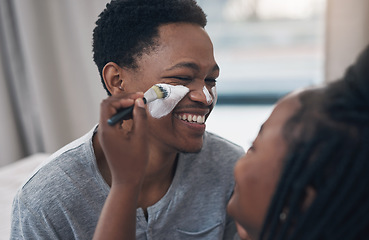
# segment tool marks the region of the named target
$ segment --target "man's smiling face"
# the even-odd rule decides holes
[[[138,68],[129,72],[129,76],[124,84],[126,92],[145,91],[155,84],[160,83],[165,83],[173,85],[182,85],[188,87],[189,91],[170,114],[159,119],[149,117],[150,141],[158,147],[165,151],[197,152],[201,150],[205,128],[205,121],[213,108],[213,102],[208,100],[215,97],[212,88],[215,87],[215,80],[219,75],[219,68],[214,58],[212,42],[204,29],[197,25],[185,23],[176,23],[163,25],[159,27],[159,36],[157,40],[157,46],[147,54],[144,54],[137,59]]]

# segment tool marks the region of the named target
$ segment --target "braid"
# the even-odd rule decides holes
[[[328,159],[333,159],[335,154],[335,153],[327,149],[335,149],[340,147],[340,142],[334,139],[327,143],[327,148],[323,148],[320,155],[311,165],[308,169],[300,173],[301,177],[295,182],[293,187],[291,191],[293,192],[292,199],[290,203],[290,215],[284,225],[285,232],[289,230],[290,235],[290,239],[300,239],[305,235],[301,236],[298,235],[302,230],[308,226],[308,222],[309,217],[314,219],[316,214],[321,212],[323,209],[327,208],[329,203],[323,202],[316,205],[315,211],[309,208],[310,211],[304,212],[302,204],[305,198],[306,188],[308,186],[314,187],[314,191],[318,191],[315,186],[314,182],[314,177],[318,176],[320,175],[315,173],[323,170],[330,163],[325,160]],[[322,193],[328,197],[329,197],[333,194],[331,190],[328,189]],[[292,219],[295,221],[295,226],[290,224]],[[307,156],[305,160],[310,161],[310,156]],[[289,223],[288,221],[289,217],[291,219]],[[297,220],[298,218],[299,222],[296,222]]]
[[[303,162],[304,164],[304,158],[313,148],[316,142],[310,142],[306,148],[302,150],[305,151],[300,155],[293,155],[287,160],[287,164],[281,178],[277,188],[276,193],[272,201],[271,205],[276,207],[274,211],[269,211],[266,218],[266,223],[271,222],[270,226],[268,225],[264,225],[264,232],[269,228],[270,235],[269,239],[273,239],[272,236],[276,235],[278,229],[280,214],[285,206],[289,193],[289,189],[293,183],[293,181],[298,175],[304,167]],[[264,239],[263,234],[261,239]]]
[[[355,149],[351,147],[355,144],[350,143],[353,145],[348,147],[349,151],[344,152],[340,162],[335,161],[340,154],[340,150],[335,156],[327,159],[333,164],[337,164],[335,171],[328,175],[329,178],[325,185],[319,180],[316,182],[321,185],[321,189],[317,189],[318,193],[316,198],[303,217],[299,227],[296,228],[294,237],[290,239],[316,239],[332,237],[332,233],[339,228],[340,225],[344,223],[347,213],[350,210],[349,201],[356,202],[350,195],[353,185],[357,184],[355,179],[351,177],[350,181],[345,181],[344,175],[350,175],[350,159],[355,159]],[[351,144],[346,142],[340,146],[342,148],[332,148],[335,149],[342,149],[348,146],[345,144]],[[302,234],[310,231],[309,235],[298,236],[297,233]],[[319,218],[319,222],[315,220]],[[351,197],[350,201],[347,200]],[[341,211],[337,211],[338,208]]]
[[[367,239],[368,235],[364,236],[360,236],[360,232],[364,229],[368,229],[369,225],[368,212],[369,214],[369,195],[368,191],[369,179],[367,172],[369,165],[368,157],[369,153],[368,144],[364,142],[369,138],[369,128],[366,127],[362,136],[361,143],[362,146],[358,147],[359,152],[357,153],[356,160],[349,162],[353,165],[347,169],[346,174],[352,176],[357,176],[354,178],[347,179],[342,189],[342,204],[346,207],[336,214],[334,219],[333,217],[334,222],[340,227],[333,230],[333,227],[330,229],[332,236],[348,239],[359,239],[363,238]],[[355,189],[355,191],[351,190]]]

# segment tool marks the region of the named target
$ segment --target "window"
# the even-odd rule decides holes
[[[198,0],[199,5],[203,8],[208,17],[207,31],[213,40],[216,59],[221,69],[221,73],[218,83],[218,104],[231,103],[272,103],[286,93],[297,88],[319,83],[323,81],[323,73],[324,61],[323,57],[324,35],[324,0]]]

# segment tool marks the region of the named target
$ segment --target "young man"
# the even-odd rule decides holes
[[[100,15],[93,36],[94,59],[98,67],[104,87],[111,96],[102,102],[100,124],[84,136],[61,149],[51,156],[49,162],[37,171],[20,190],[14,200],[11,239],[91,239],[93,235],[104,203],[109,193],[112,182],[112,173],[143,174],[140,192],[136,195],[138,204],[136,214],[136,239],[232,239],[236,232],[234,222],[226,215],[226,206],[232,192],[234,183],[232,174],[234,163],[244,153],[243,149],[213,134],[205,132],[205,122],[216,102],[215,81],[219,74],[219,68],[214,58],[212,42],[204,29],[206,22],[206,16],[193,0],[127,0],[125,1],[112,1]],[[150,111],[146,114],[142,107],[142,93],[158,82],[173,86],[180,85],[187,88],[188,92],[170,113],[160,118],[153,118]],[[109,127],[105,121],[119,109],[133,104],[136,99],[134,116],[138,112],[143,120],[139,130],[145,137],[145,141],[138,141],[126,146],[127,140],[122,134],[137,130],[130,119]],[[107,159],[116,158],[122,161],[136,158],[147,160],[147,166],[144,172],[129,172],[118,169],[110,169]],[[127,150],[127,154],[115,151],[117,145]],[[147,153],[141,149],[148,149]]]

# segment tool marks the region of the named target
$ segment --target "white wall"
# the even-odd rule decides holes
[[[354,0],[350,1],[346,0],[327,0],[326,37],[326,80],[331,81],[341,77],[343,74],[347,66],[354,62],[357,56],[369,42],[369,0]]]

